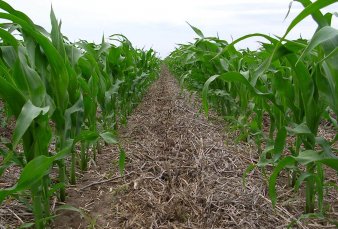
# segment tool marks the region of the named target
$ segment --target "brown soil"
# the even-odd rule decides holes
[[[163,70],[161,78],[153,84],[143,101],[129,118],[127,126],[120,130],[121,142],[127,153],[125,175],[122,179],[117,172],[118,149],[105,148],[99,158],[96,169],[85,174],[79,185],[70,189],[67,203],[83,210],[82,216],[76,212],[67,211],[55,220],[55,228],[85,228],[90,224],[97,228],[281,228],[285,228],[301,211],[302,201],[293,204],[287,203],[285,208],[282,204],[273,209],[266,193],[266,186],[259,172],[255,171],[251,173],[244,189],[242,181],[243,171],[257,158],[255,146],[247,143],[236,143],[233,136],[229,134],[223,129],[224,123],[212,114],[208,121],[199,111],[200,103],[186,92],[181,92],[176,80],[169,74],[167,70]],[[306,226],[299,222],[295,227],[304,228],[317,228],[319,221]],[[289,190],[286,195],[290,197]]]
[[[12,117],[8,121],[5,117],[4,110],[4,105],[2,101],[0,99],[0,138],[2,138],[11,139],[12,133],[14,129],[15,123]]]
[[[258,170],[252,171],[247,178],[245,187],[243,187],[242,175],[248,165],[258,161],[257,150],[253,143],[237,143],[235,134],[223,129],[228,126],[212,112],[207,120],[200,111],[200,102],[192,95],[181,91],[176,81],[164,68],[160,79],[151,86],[142,103],[137,107],[129,118],[127,126],[119,130],[120,141],[127,154],[125,175],[121,177],[118,171],[118,147],[104,146],[96,163],[92,162],[88,172],[80,176],[77,185],[68,188],[67,204],[76,207],[78,211],[70,210],[55,211],[58,215],[50,228],[202,228],[286,228],[288,224],[302,213],[304,203],[303,194],[293,194],[292,190],[286,187],[286,177],[283,173],[280,178],[278,206],[273,210],[267,194],[267,187],[262,175]],[[27,222],[25,216],[32,217],[21,208],[17,211],[7,205],[0,208],[0,227],[6,223],[19,225],[21,220]],[[313,220],[305,222],[297,222],[293,228],[336,228],[325,221]],[[327,193],[326,203],[330,203],[330,211],[333,218],[337,218],[338,206],[337,191],[331,190]],[[54,211],[62,204],[55,202],[53,207]]]

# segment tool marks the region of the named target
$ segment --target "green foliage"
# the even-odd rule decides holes
[[[30,192],[36,228],[44,228],[51,218],[49,199],[57,190],[60,201],[65,201],[65,188],[67,183],[66,170],[70,170],[70,182],[74,184],[76,180],[75,172],[77,163],[81,165],[81,169],[85,170],[90,159],[96,160],[96,154],[100,147],[100,138],[108,144],[117,144],[116,127],[125,121],[132,110],[140,100],[150,84],[158,77],[160,62],[152,48],[147,51],[134,48],[128,39],[122,35],[114,35],[107,39],[103,38],[101,45],[82,41],[71,43],[61,34],[61,26],[52,9],[50,16],[52,28],[50,33],[33,23],[29,17],[23,13],[14,9],[4,1],[0,0],[0,19],[7,22],[0,25],[0,99],[5,106],[8,114],[12,114],[16,121],[14,133],[10,142],[1,142],[0,154],[3,159],[0,168],[0,175],[9,167],[14,164],[22,166],[22,172],[19,179],[13,187],[0,190],[0,203],[8,196],[17,197],[20,192],[26,190]],[[51,168],[59,172],[58,183],[54,184],[49,175]],[[121,148],[119,167],[121,174],[124,169],[125,153]],[[66,158],[71,158],[71,165],[68,169],[64,162]],[[79,158],[76,149],[79,142],[82,146]],[[23,147],[23,153],[17,153],[19,145]],[[56,146],[55,153],[51,151],[52,144]]]
[[[274,166],[269,181],[269,193],[273,206],[277,201],[276,186],[279,173],[284,170],[290,173],[296,191],[302,183],[306,183],[306,202],[305,213],[312,213],[316,210],[323,214],[324,165],[338,171],[337,149],[333,146],[337,141],[337,136],[331,141],[326,140],[318,135],[318,130],[320,123],[329,120],[337,132],[338,70],[338,31],[331,26],[331,14],[323,15],[320,10],[336,1],[318,0],[314,2],[303,0],[301,2],[305,8],[291,23],[282,38],[274,38],[260,33],[250,34],[237,39],[231,43],[212,37],[205,37],[201,31],[195,27],[190,26],[198,36],[194,43],[180,45],[165,61],[173,73],[186,88],[199,92],[202,98],[202,106],[207,116],[210,106],[241,129],[241,139],[246,139],[249,135],[256,143],[261,154],[257,167]],[[300,39],[292,41],[285,39],[289,32],[307,16],[312,16],[317,23],[318,28],[310,41]],[[237,50],[234,45],[243,40],[258,36],[267,40],[258,50]],[[255,167],[251,164],[242,176],[245,177]]]

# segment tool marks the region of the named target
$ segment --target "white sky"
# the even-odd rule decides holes
[[[50,32],[49,12],[52,4],[57,18],[62,20],[62,33],[72,41],[83,39],[90,41],[100,42],[103,33],[107,36],[118,33],[126,35],[136,47],[154,48],[163,57],[167,56],[174,48],[176,44],[192,41],[197,36],[186,23],[186,21],[202,30],[206,36],[216,36],[229,41],[250,33],[264,33],[272,35],[282,35],[292,19],[301,11],[302,7],[299,3],[294,2],[291,12],[287,20],[283,21],[286,14],[291,0],[177,0],[164,1],[158,0],[125,0],[119,1],[107,0],[7,0],[14,8],[24,12],[37,24],[42,26]],[[292,31],[288,38],[297,38],[301,35],[305,38],[310,38],[316,28],[316,24],[309,17]],[[257,37],[239,44],[240,48],[248,47],[257,48]],[[331,12],[338,11],[337,3],[326,10]],[[335,18],[333,27],[337,27],[337,18]]]

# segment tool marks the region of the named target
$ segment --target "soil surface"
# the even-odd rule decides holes
[[[167,69],[163,68],[161,76],[149,89],[143,100],[128,119],[127,125],[119,130],[120,143],[126,154],[125,175],[120,176],[118,165],[120,147],[103,146],[96,163],[91,161],[89,171],[79,177],[77,185],[70,186],[67,191],[68,195],[66,205],[76,207],[70,210],[57,211],[57,215],[51,228],[209,228],[286,228],[290,222],[300,216],[305,205],[301,194],[294,194],[286,186],[286,177],[284,173],[279,180],[279,196],[277,208],[273,209],[267,194],[267,186],[261,173],[256,169],[249,174],[244,187],[242,177],[247,167],[258,160],[257,150],[253,143],[236,142],[236,131],[225,129],[229,126],[211,112],[208,119],[201,113],[199,100],[189,93],[181,90],[175,78],[169,74]],[[296,222],[293,228],[336,228],[325,221],[316,220],[307,222]],[[337,192],[327,193],[333,217],[337,216],[338,208]],[[19,220],[8,207],[2,209],[13,222]],[[61,205],[55,200],[53,206],[54,211]]]
[[[200,111],[200,102],[187,92],[182,92],[177,82],[164,68],[160,79],[151,86],[143,101],[128,119],[128,125],[120,130],[120,141],[127,154],[125,176],[121,177],[118,172],[118,149],[105,148],[99,156],[96,168],[84,175],[78,186],[69,189],[69,197],[67,203],[83,210],[82,216],[76,212],[67,211],[55,220],[55,228],[85,228],[89,225],[99,228],[257,228],[286,228],[293,218],[302,211],[301,206],[289,206],[291,213],[283,205],[273,209],[266,193],[266,185],[258,171],[252,172],[248,178],[244,188],[242,176],[246,168],[257,159],[256,150],[253,145],[235,142],[234,136],[229,134],[223,129],[226,125],[214,115],[210,114],[209,121]],[[301,228],[315,228],[320,224],[306,225],[297,222],[295,226]]]

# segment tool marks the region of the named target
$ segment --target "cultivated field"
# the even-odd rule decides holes
[[[50,32],[37,25],[26,15],[0,0],[0,29],[0,228],[248,228],[338,228],[338,123],[338,30],[330,26],[335,14],[322,14],[321,9],[337,1],[332,0],[300,1],[305,8],[291,23],[283,36],[274,37],[258,33],[246,35],[230,43],[217,37],[205,37],[202,31],[191,25],[198,37],[194,42],[179,45],[166,59],[160,60],[154,50],[136,49],[122,33],[102,38],[100,45],[82,40],[73,44],[61,32],[61,26],[52,9],[50,16],[52,28]],[[306,17],[312,17],[317,30],[311,39],[287,40],[287,34]],[[236,49],[235,44],[252,37],[260,37],[266,40],[258,50]]]

